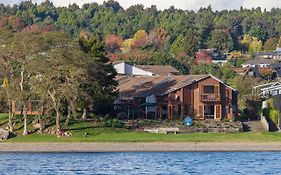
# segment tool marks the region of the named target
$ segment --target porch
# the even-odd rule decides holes
[[[202,119],[203,120],[208,119],[212,119],[221,120],[222,118],[222,105],[218,104],[205,104],[203,105],[199,105],[199,107],[197,108],[199,108],[197,116],[198,119]]]

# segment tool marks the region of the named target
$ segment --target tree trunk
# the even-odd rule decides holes
[[[20,117],[21,115],[20,120],[20,124],[22,122],[23,116],[23,111],[24,113],[23,109],[23,105],[21,103],[21,106]]]
[[[68,111],[67,118],[65,122],[65,126],[66,126],[70,123],[69,122],[71,115],[71,108],[69,104],[68,107]]]
[[[56,112],[56,131],[57,135],[60,135],[61,134],[60,121],[60,115],[58,102],[56,101],[55,94],[56,94],[55,92],[51,93],[49,90],[48,92],[53,102],[53,105]]]
[[[77,115],[78,117],[74,103],[76,102],[70,102],[71,111],[73,116],[76,121],[77,119]]]
[[[41,134],[42,136],[43,130],[42,122],[41,118],[41,114],[39,115],[38,115],[39,129],[39,134]]]
[[[23,135],[28,135],[27,126],[27,108],[25,103],[23,106],[24,123],[24,126]]]
[[[55,111],[56,109],[56,129],[58,133],[60,129],[61,129],[60,126],[60,114],[59,109],[56,108]]]
[[[87,110],[88,109],[84,108],[83,111],[82,119],[85,120],[87,119]]]
[[[9,116],[8,123],[9,131],[13,132],[13,115],[12,102],[10,101],[8,102],[9,110]]]
[[[38,116],[39,128],[39,134],[43,134],[43,129],[42,118],[41,118],[45,113],[44,107],[44,103],[42,103],[42,105],[40,113]],[[45,129],[45,126],[44,127]]]

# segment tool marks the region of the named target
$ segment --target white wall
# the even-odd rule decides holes
[[[135,75],[151,76],[153,76],[153,73],[143,70],[134,66],[133,67],[132,74]]]
[[[120,74],[125,74],[125,63],[123,62],[117,64],[115,64],[114,67],[117,73]]]
[[[124,62],[120,62],[122,63],[115,64],[114,67],[118,74],[130,75],[134,75],[149,76],[153,76],[153,73],[146,71],[131,65]]]

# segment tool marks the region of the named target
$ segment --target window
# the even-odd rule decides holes
[[[204,93],[214,93],[214,86],[204,86]]]
[[[203,93],[208,93],[206,94],[211,93],[218,93],[218,87],[220,86],[215,85],[217,86],[211,85],[205,85],[203,89]]]

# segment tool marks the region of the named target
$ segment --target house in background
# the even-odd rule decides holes
[[[257,77],[261,77],[265,79],[272,79],[270,80],[277,78],[281,76],[281,60],[273,59],[252,59],[254,60],[249,60],[242,64],[242,68],[247,69],[249,69],[248,70],[247,74],[250,76]]]
[[[217,50],[217,49],[212,48],[210,49],[199,49],[197,53],[196,52],[195,60],[197,64],[218,64],[222,65],[226,63],[227,63],[226,56],[221,55]]]
[[[179,76],[153,76],[149,77],[131,76],[121,76],[117,77],[119,93],[119,97],[115,102],[115,110],[126,114],[127,118],[134,118],[141,117],[163,119],[182,119],[186,116],[192,116],[193,118],[202,120],[207,119],[214,119],[218,120],[225,119],[232,119],[238,112],[237,106],[238,92],[220,80],[211,75],[183,75]]]
[[[271,59],[251,59],[253,60],[249,60],[242,64],[242,67],[245,68],[256,67],[263,68],[268,67],[276,69],[280,69],[281,67],[281,60]]]
[[[116,70],[119,75],[140,76],[158,76],[165,75],[163,76],[176,75],[180,75],[180,72],[171,66],[161,65],[132,65],[128,63],[124,62],[115,62],[114,65],[115,70]]]
[[[254,54],[254,57],[257,59],[281,59],[281,48],[279,47],[277,47],[275,51],[271,52],[258,52]]]

